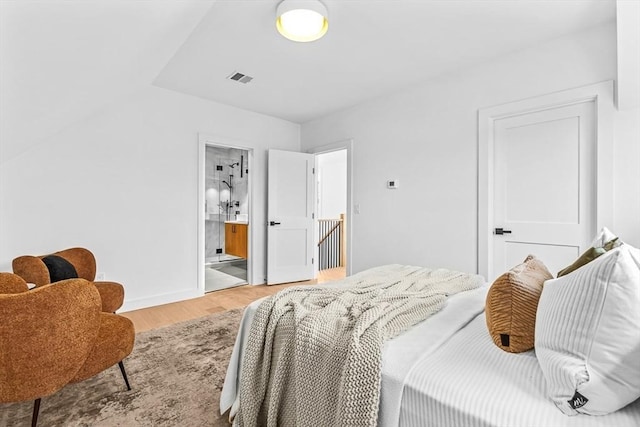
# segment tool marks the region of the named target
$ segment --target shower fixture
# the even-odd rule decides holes
[[[234,166],[238,166],[241,164],[238,162],[234,162],[236,163],[231,163],[233,164],[229,165],[228,166],[233,169],[234,168],[236,167]]]
[[[230,191],[232,189],[232,185],[226,181],[224,180],[223,179],[222,183],[226,184],[228,187]]]

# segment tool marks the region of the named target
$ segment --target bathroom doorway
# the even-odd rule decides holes
[[[248,230],[250,222],[249,214],[250,188],[249,182],[250,164],[250,151],[242,148],[204,143],[204,208],[204,292],[208,292],[248,284],[249,234]]]

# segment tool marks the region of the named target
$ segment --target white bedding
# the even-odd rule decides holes
[[[382,385],[378,423],[380,427],[474,426],[606,426],[635,427],[640,425],[640,400],[622,410],[603,417],[578,416],[569,417],[561,413],[546,396],[543,377],[533,351],[519,354],[506,353],[495,346],[488,334],[484,317],[484,304],[488,285],[481,288],[452,296],[440,312],[386,343],[383,352]],[[221,395],[220,408],[222,414],[230,408],[232,416],[237,410],[242,351],[247,339],[251,322],[256,309],[262,300],[258,300],[247,307],[243,316]]]
[[[420,323],[403,334],[387,342],[383,350],[383,362],[379,419],[378,426],[397,426],[405,378],[416,361],[426,354],[431,349],[435,349],[464,326],[479,313],[483,310],[487,286],[476,290],[462,293],[450,297],[446,305],[439,313]],[[251,303],[246,309],[242,318],[221,395],[220,406],[221,414],[231,409],[230,415],[234,416],[237,410],[241,362],[245,345],[248,338],[250,325],[256,310],[264,298]],[[322,286],[336,286],[340,283],[328,285]]]
[[[591,416],[587,415],[567,416],[558,409],[546,395],[544,378],[534,351],[516,354],[504,352],[493,344],[487,330],[483,312],[436,351],[423,357],[415,363],[405,385],[401,407],[400,427],[453,426],[482,427],[486,426],[551,427],[559,426],[576,427],[602,426],[631,427],[640,426],[640,399],[620,410],[605,416]]]

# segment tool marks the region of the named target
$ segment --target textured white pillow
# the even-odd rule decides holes
[[[568,275],[545,282],[537,310],[535,334],[535,352],[546,380],[548,395],[562,412],[569,415],[580,413],[602,415],[616,411],[640,397],[640,251],[625,243]]]

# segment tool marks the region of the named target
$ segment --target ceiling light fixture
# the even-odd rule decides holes
[[[276,26],[280,34],[290,40],[300,42],[309,42],[314,41],[324,36],[328,29],[328,12],[326,7],[318,0],[284,0],[277,6],[277,13]]]

